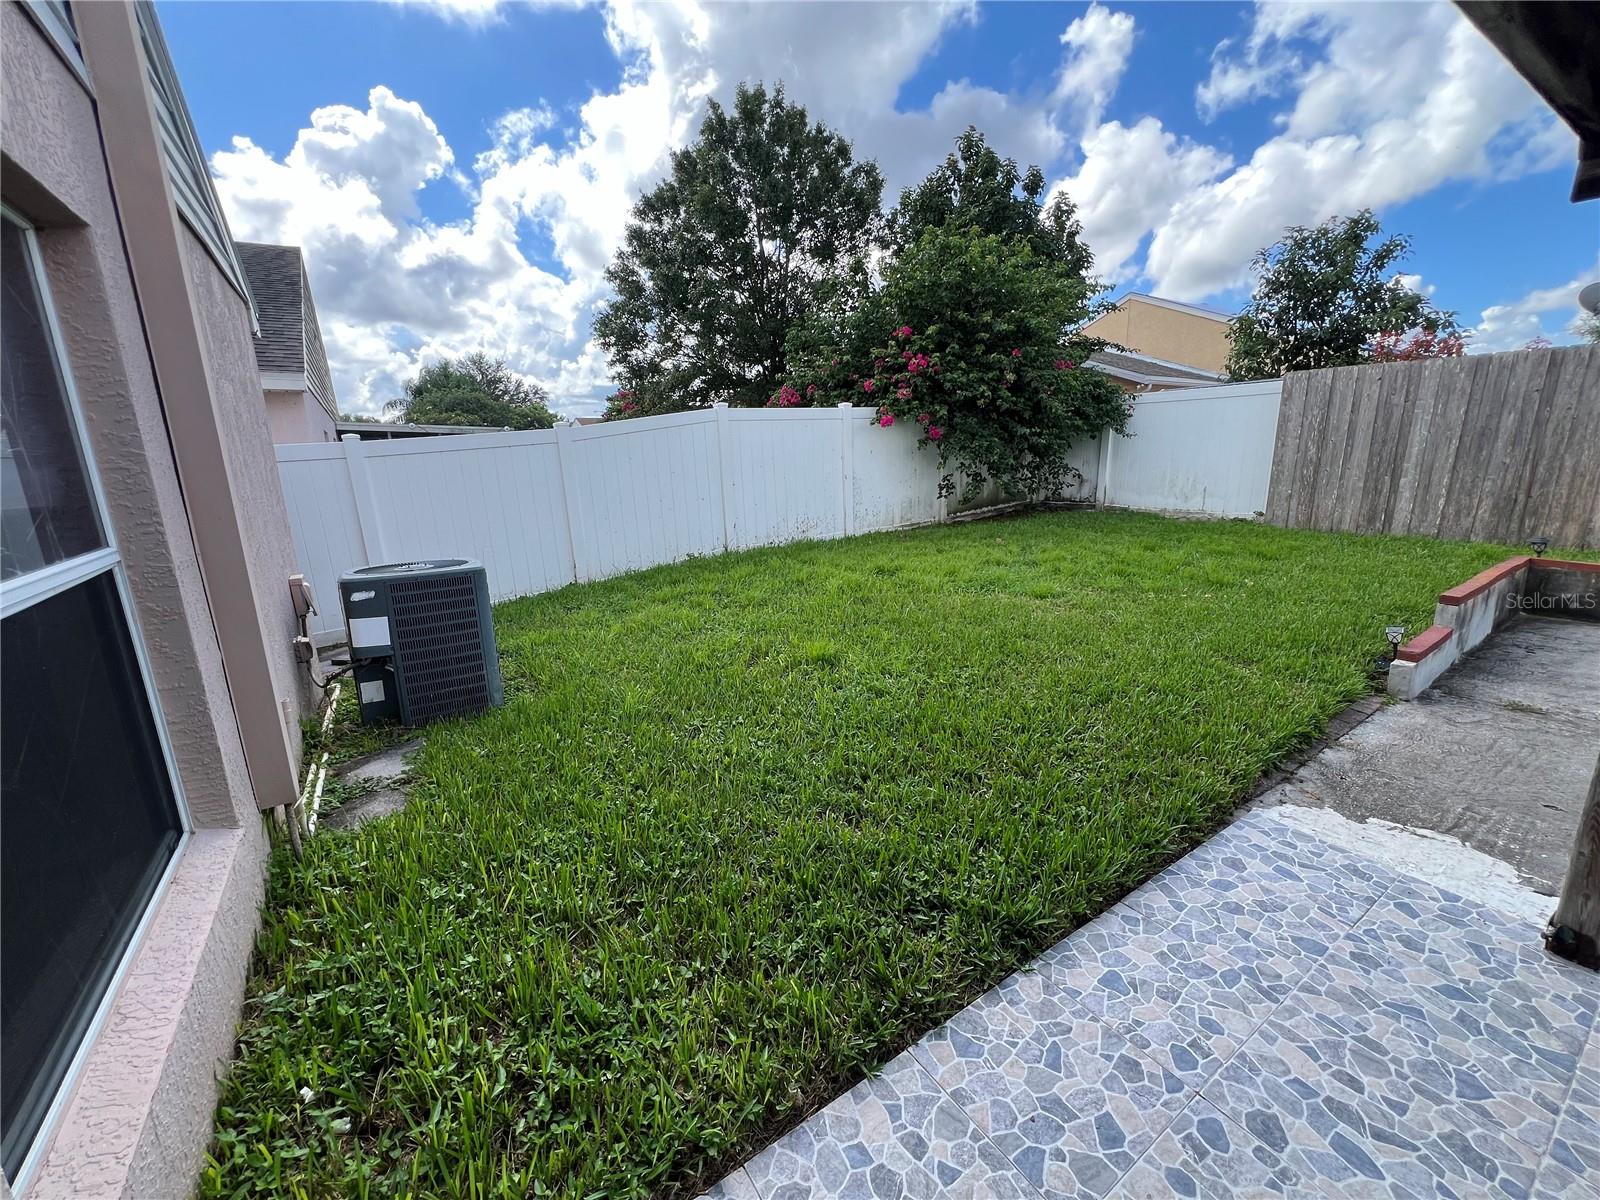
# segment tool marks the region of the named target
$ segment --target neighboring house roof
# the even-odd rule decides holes
[[[337,404],[315,307],[301,252],[298,247],[240,242],[235,244],[255,303],[260,330],[254,347],[265,390],[310,391],[330,416],[337,417]]]
[[[1223,382],[1226,374],[1206,371],[1141,354],[1124,351],[1102,350],[1094,353],[1086,360],[1085,365],[1120,379],[1146,386],[1201,386]]]
[[[1118,306],[1130,300],[1137,300],[1153,305],[1224,323],[1230,322],[1232,317],[1216,310],[1142,293],[1127,293],[1115,302]]]
[[[354,434],[366,440],[374,440],[423,436],[506,432],[505,427],[423,424],[388,422],[341,421],[335,421],[336,432],[342,437],[347,434]]]

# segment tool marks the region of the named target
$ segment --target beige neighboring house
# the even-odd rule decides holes
[[[218,1077],[231,1056],[264,888],[269,843],[263,811],[295,802],[306,687],[295,653],[294,554],[256,362],[257,316],[152,4],[0,1],[0,260],[4,303],[0,387],[0,791],[0,1192],[25,1200],[181,1197],[192,1193],[211,1133]]]
[[[338,408],[311,289],[299,247],[240,242],[234,245],[253,297],[259,328],[254,348],[274,444],[337,441]]]
[[[1124,295],[1113,310],[1089,323],[1082,332],[1126,348],[1122,351],[1104,351],[1090,357],[1087,364],[1110,373],[1126,391],[1141,392],[1219,383],[1225,380],[1224,368],[1230,348],[1227,333],[1230,317],[1206,308],[1139,293]]]

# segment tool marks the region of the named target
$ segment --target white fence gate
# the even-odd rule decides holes
[[[936,522],[958,509],[939,500],[937,455],[917,447],[918,430],[903,423],[880,429],[873,408],[846,406],[829,409],[715,409],[557,430],[281,445],[276,455],[300,565],[319,598],[314,632],[325,641],[343,632],[336,581],[360,565],[450,556],[483,561],[495,601],[724,550],[836,537]],[[1183,390],[1136,398],[1132,438],[1102,438],[1075,448],[1070,460],[1086,477],[1078,494],[1110,505],[1248,516],[1264,507],[1276,421],[1278,384]],[[999,501],[991,489],[976,506]]]

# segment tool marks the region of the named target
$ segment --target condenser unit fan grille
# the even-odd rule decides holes
[[[396,665],[405,683],[410,724],[418,724],[458,713],[480,709],[492,703],[473,577],[464,574],[458,576],[393,579],[389,584]]]

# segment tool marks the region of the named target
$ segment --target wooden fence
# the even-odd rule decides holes
[[[1445,538],[1519,543],[1544,535],[1556,546],[1600,548],[1600,344],[1416,362],[1336,368],[1290,374],[1284,382],[1268,490],[1266,517],[1273,524],[1328,530],[1425,534]]]

